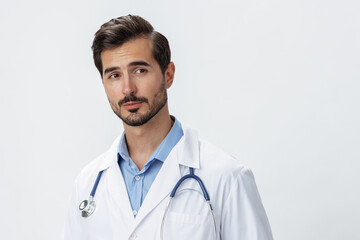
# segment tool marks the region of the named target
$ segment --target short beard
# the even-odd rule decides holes
[[[115,114],[127,125],[135,127],[145,124],[155,116],[166,104],[168,99],[165,84],[165,78],[162,84],[159,91],[155,94],[154,99],[151,106],[147,98],[141,97],[137,97],[133,95],[127,96],[123,99],[118,102],[117,107],[110,103]],[[125,118],[121,115],[121,106],[125,103],[130,101],[142,102],[149,105],[149,111],[141,116],[138,112],[138,109],[134,109],[128,110],[131,114]]]

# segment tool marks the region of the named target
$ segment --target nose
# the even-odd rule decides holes
[[[133,78],[132,78],[130,74],[125,74],[123,80],[123,91],[122,89],[123,94],[127,96],[130,95],[134,95],[136,92],[137,91],[135,82]]]

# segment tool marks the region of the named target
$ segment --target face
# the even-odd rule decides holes
[[[143,38],[138,38],[125,43],[121,46],[113,49],[103,51],[101,55],[103,70],[103,82],[106,93],[111,106],[115,114],[122,119],[124,123],[130,126],[140,126],[146,123],[150,120],[163,109],[167,102],[167,94],[166,89],[171,86],[173,80],[174,68],[173,63],[170,63],[164,74],[162,73],[159,65],[152,55],[152,44],[150,40]]]

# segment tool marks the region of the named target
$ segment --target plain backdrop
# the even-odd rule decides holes
[[[259,0],[221,1],[199,0],[171,1],[84,1],[39,1],[2,1],[0,5],[0,232],[2,240],[25,239],[43,240],[57,239],[61,232],[73,181],[81,169],[94,158],[106,150],[123,129],[121,122],[113,113],[108,103],[98,72],[93,64],[91,46],[94,34],[103,23],[115,17],[131,13],[142,16],[169,39],[176,68],[175,82],[168,92],[170,110],[180,121],[197,129],[201,137],[221,147],[253,170],[259,190],[273,230],[274,238],[280,240],[319,240],[360,239],[360,126],[359,96],[360,86],[360,2],[355,0]]]

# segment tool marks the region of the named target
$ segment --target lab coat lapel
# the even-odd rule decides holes
[[[128,196],[125,183],[117,161],[117,147],[114,148],[111,148],[109,152],[107,158],[108,163],[109,161],[109,166],[106,172],[107,186],[108,192],[107,194],[113,203],[110,205],[116,206],[117,210],[116,209],[112,212],[114,213],[113,217],[118,218],[123,218],[127,221],[120,221],[126,223],[127,227],[122,229],[129,229],[133,228],[134,220],[131,207]],[[113,226],[114,229],[118,228],[118,226]],[[112,222],[118,222],[117,220]]]
[[[109,169],[109,184],[111,184],[108,189],[112,189],[111,190],[110,194],[121,210],[121,213],[126,215],[126,217],[130,217],[130,219],[133,219],[132,209],[130,204],[126,187],[123,176],[117,163],[116,161]]]
[[[180,177],[179,165],[177,155],[177,149],[172,149],[176,151],[171,152],[161,168],[157,176],[151,186],[145,198],[137,216],[136,215],[135,225],[137,225],[165,198],[166,198],[173,188]]]
[[[184,131],[184,136],[174,148],[173,148],[168,157],[165,161],[153,183],[143,203],[135,220],[135,227],[163,200],[168,196],[178,181],[181,178],[180,167],[181,164],[187,167],[199,168],[199,151],[197,135],[193,130],[189,131]]]

